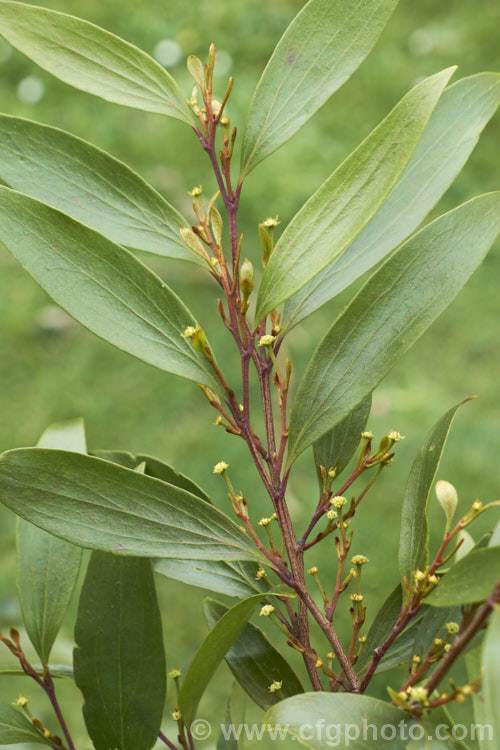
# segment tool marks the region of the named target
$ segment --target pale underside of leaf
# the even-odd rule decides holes
[[[128,251],[112,242],[104,236],[55,209],[27,196],[0,186],[0,239],[43,289],[66,311],[91,331],[121,349],[156,367],[218,389],[217,383],[203,354],[195,351],[190,342],[181,336],[185,328],[196,323],[190,311],[166,284]]]
[[[123,163],[89,143],[61,130],[17,117],[0,114],[0,178],[9,186],[58,209],[121,245],[163,256],[199,262],[197,256],[187,250],[181,239],[179,228],[188,224],[187,220],[137,174]]]
[[[164,68],[142,50],[93,24],[63,13],[7,0],[0,0],[1,33],[12,45],[54,76],[77,88],[112,102],[146,111],[168,115],[192,125],[193,119],[182,93],[174,80]]]
[[[443,90],[455,68],[448,68],[418,84],[403,98],[369,136],[344,161],[298,212],[284,231],[264,271],[258,295],[255,319],[258,323],[274,308],[294,294],[344,251],[374,215],[396,184],[414,152]]]
[[[454,298],[481,262],[500,231],[500,193],[491,193],[474,199],[434,221],[397,250],[368,281],[329,330],[315,352],[299,386],[294,400],[290,427],[289,464],[304,450],[344,418],[377,384]]]
[[[377,263],[414,231],[451,184],[464,165],[478,141],[481,132],[500,104],[500,74],[482,73],[458,81],[445,90],[435,109],[413,156],[395,187],[374,216],[350,245],[310,282],[285,302],[282,321],[285,331],[296,325],[317,309],[335,297]]]
[[[242,174],[246,175],[261,161],[291,137],[353,73],[370,51],[397,4],[397,0],[358,0],[347,8],[342,0],[310,0],[292,22],[279,42],[258,84],[251,103],[242,148]]]
[[[79,546],[124,555],[206,560],[244,560],[265,562],[239,527],[223,513],[199,498],[175,486],[94,457],[73,453],[40,449],[19,449],[2,454],[0,458],[0,500],[18,514],[40,527]]]

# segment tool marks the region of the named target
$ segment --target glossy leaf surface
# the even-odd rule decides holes
[[[124,557],[94,551],[91,558],[80,598],[75,634],[76,647],[74,654],[75,680],[85,699],[83,710],[86,725],[96,750],[150,750],[156,742],[161,723],[166,691],[166,672],[161,619],[150,560]]]
[[[448,607],[465,605],[483,601],[489,598],[495,588],[500,582],[500,547],[496,546],[474,550],[450,568],[433,590],[424,600],[428,605],[439,607]]]
[[[408,480],[403,502],[401,522],[399,550],[399,567],[402,581],[405,576],[410,583],[414,583],[413,574],[419,568],[423,569],[427,566],[429,535],[428,512],[429,500],[437,473],[453,420],[460,406],[466,402],[461,402],[448,411],[434,426],[420,447],[412,466]]]
[[[200,700],[215,672],[225,655],[236,639],[242,632],[248,620],[260,602],[265,603],[266,596],[283,595],[294,595],[293,592],[288,593],[276,588],[274,592],[255,595],[238,603],[229,609],[213,627],[194,656],[182,683],[179,695],[179,708],[188,727],[195,717]]]
[[[311,750],[328,750],[334,741],[338,747],[348,747],[354,750],[365,750],[369,747],[379,750],[405,750],[408,739],[409,725],[403,731],[399,725],[407,718],[398,708],[380,700],[365,695],[345,694],[307,693],[284,700],[273,707],[264,715],[264,723],[287,728],[289,734]],[[400,730],[394,733],[395,737],[389,731],[377,733],[377,739],[372,738],[371,730],[367,731],[368,741],[363,738],[363,729],[365,723],[377,725],[392,725]],[[353,726],[360,732],[356,738],[354,732]],[[391,739],[383,738],[391,735]]]
[[[314,459],[320,485],[322,491],[322,479],[319,469],[320,465],[327,469],[336,468],[336,476],[340,475],[351,459],[360,443],[362,432],[365,428],[370,412],[372,399],[370,394],[344,419],[330,431],[318,440],[313,446]]]
[[[249,621],[225,655],[225,659],[234,676],[253,701],[262,709],[267,709],[284,698],[304,692],[301,684],[293,669],[270,642],[262,630]],[[205,617],[210,628],[214,627],[216,623],[228,610],[225,605],[215,600],[209,598],[204,601]],[[283,683],[280,691],[271,693],[268,688],[275,680]]]

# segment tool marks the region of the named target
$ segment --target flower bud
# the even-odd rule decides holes
[[[435,491],[437,499],[441,506],[445,514],[447,521],[447,530],[449,529],[458,504],[458,498],[456,490],[452,484],[443,480],[439,480],[435,486]]]
[[[210,209],[209,216],[211,227],[212,233],[215,240],[217,246],[221,247],[222,240],[223,224],[222,216],[216,207],[212,206]]]
[[[241,265],[240,272],[240,284],[242,293],[245,300],[247,300],[251,294],[253,290],[253,277],[254,271],[252,263],[246,257]]]

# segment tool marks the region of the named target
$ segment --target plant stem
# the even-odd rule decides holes
[[[67,742],[69,750],[76,750],[71,736],[61,711],[57,698],[53,681],[48,668],[44,675],[44,681],[45,687],[44,689],[51,703]]]
[[[178,750],[177,746],[172,743],[163,733],[162,731],[159,731],[158,736],[161,741],[171,749],[169,750]]]
[[[498,584],[488,599],[478,610],[469,625],[453,640],[450,651],[443,658],[428,680],[425,686],[430,696],[453,665],[457,658],[472,639],[484,625],[491,612],[496,604],[500,603],[500,584]]]

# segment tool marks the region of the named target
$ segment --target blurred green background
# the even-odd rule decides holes
[[[0,248],[0,450],[35,444],[48,423],[84,415],[90,448],[119,448],[156,455],[200,482],[223,508],[226,494],[211,467],[222,458],[229,462],[234,485],[245,493],[256,519],[270,510],[241,442],[212,426],[214,418],[196,387],[133,360],[66,319],[4,249]],[[499,395],[500,347],[498,343],[500,248],[498,242],[462,294],[376,391],[369,426],[378,437],[393,427],[408,437],[398,447],[396,464],[384,474],[355,522],[354,552],[365,553],[372,561],[364,577],[369,622],[383,598],[395,585],[400,506],[411,459],[429,428],[445,410],[468,395],[480,395],[458,417],[439,476],[455,484],[464,510],[477,496],[485,501],[499,497]],[[500,67],[500,6],[496,0],[418,0],[402,0],[375,49],[356,74],[291,141],[254,171],[244,187],[240,229],[245,233],[245,252],[257,265],[260,255],[256,227],[266,216],[279,214],[283,227],[316,188],[418,79],[457,63],[456,78]],[[226,0],[145,0],[52,0],[50,7],[77,15],[108,29],[156,56],[172,72],[188,96],[192,85],[184,65],[189,52],[204,57],[212,40],[220,50],[215,94],[222,98],[228,74],[236,78],[228,112],[242,131],[249,100],[266,61],[283,30],[302,4],[301,0],[237,3]],[[191,131],[180,122],[112,105],[61,84],[0,40],[0,93],[3,111],[57,126],[89,140],[129,164],[189,216],[188,189],[202,182],[207,193],[215,190],[208,164]],[[228,373],[236,373],[235,352],[215,316],[216,287],[193,265],[145,256],[145,260],[180,294],[207,330],[218,357]],[[165,636],[169,665],[185,668],[205,632],[200,605],[203,592],[163,579],[159,582],[165,617]],[[500,120],[498,116],[487,128],[465,169],[435,211],[435,215],[500,184]],[[21,623],[15,592],[14,518],[1,508],[0,628]],[[295,384],[320,336],[352,295],[353,288],[292,331],[287,349],[294,362]],[[289,501],[300,529],[318,498],[310,453],[297,464]],[[231,681],[224,667],[202,705],[202,715],[222,717]],[[44,715],[44,700],[19,678],[0,678],[0,693],[9,701],[23,688],[34,697],[32,709]],[[71,659],[72,616],[53,658],[56,662]],[[323,554],[309,561],[321,564],[325,581],[334,568],[333,546],[326,543]],[[431,509],[434,544],[443,526],[438,508]],[[72,714],[79,749],[89,747],[77,716]],[[69,684],[62,692],[65,705],[74,706],[80,698]],[[496,519],[483,517],[475,536],[491,527]],[[380,679],[378,692],[382,697],[391,675]],[[10,662],[6,653],[0,655],[0,666]],[[350,616],[345,605],[343,633]]]

